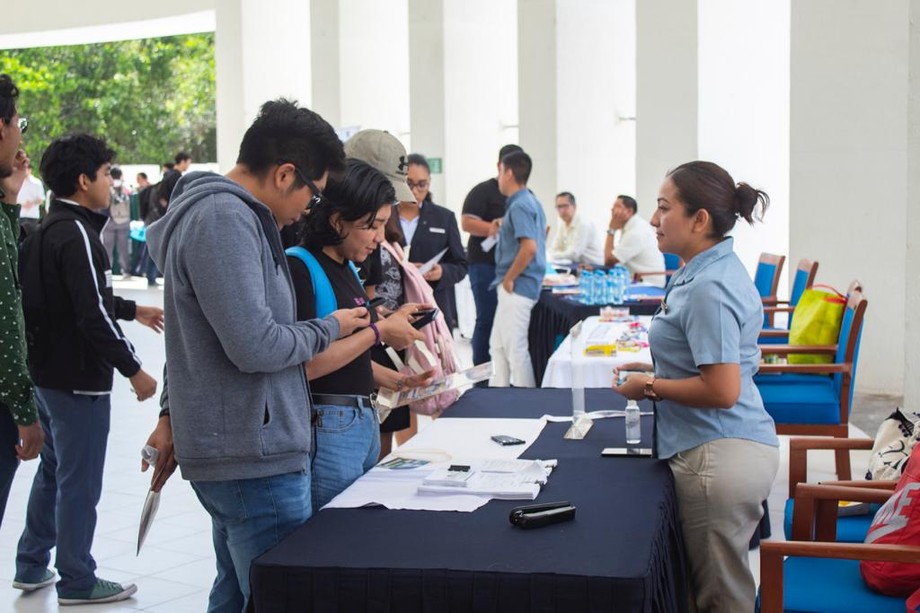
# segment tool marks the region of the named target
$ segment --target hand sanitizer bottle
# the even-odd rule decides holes
[[[625,437],[627,445],[635,445],[641,443],[641,435],[640,412],[639,408],[635,400],[628,400],[625,410]]]

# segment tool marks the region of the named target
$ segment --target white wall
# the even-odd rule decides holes
[[[737,182],[743,181],[766,192],[771,197],[771,204],[762,224],[758,223],[753,227],[740,220],[734,230],[736,253],[753,275],[761,251],[789,255],[789,111],[790,11],[789,0],[762,2],[738,2],[734,0],[699,0],[699,89],[698,158],[717,163],[725,168]],[[785,271],[780,284],[781,297],[788,295],[787,275]],[[785,270],[796,266],[796,262],[786,262]],[[750,27],[757,23],[756,34]]]
[[[637,45],[636,142],[636,191],[640,212],[648,218],[654,210],[659,189],[667,171],[680,163],[698,158],[698,65],[697,0],[674,2],[670,0],[639,0],[636,5]]]
[[[570,191],[577,196],[579,213],[597,222],[599,241],[601,230],[608,223],[610,208],[617,194],[635,195],[636,181],[636,142],[635,138],[636,88],[636,27],[635,0],[567,0],[557,4],[557,165],[556,191]],[[552,206],[554,194],[550,194],[544,205]],[[551,210],[547,219],[555,223],[556,214]]]
[[[349,125],[386,130],[395,135],[410,150],[408,47],[409,43],[407,0],[340,0],[339,16],[340,44],[341,125]]]
[[[445,111],[445,152],[444,165],[447,176],[447,193],[440,203],[457,211],[461,209],[465,196],[474,185],[497,174],[496,166],[499,149],[506,144],[518,142],[517,19],[516,0],[466,0],[462,2],[451,1],[444,4]]]
[[[856,386],[865,390],[888,392],[902,390],[904,369],[906,251],[907,185],[909,16],[907,0],[876,2],[869,0],[816,0],[791,3],[791,51],[790,236],[792,260],[807,256],[819,260],[818,281],[844,289],[854,277],[862,281],[869,303]]]

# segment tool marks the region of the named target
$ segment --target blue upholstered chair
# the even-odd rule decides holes
[[[833,362],[828,364],[762,364],[755,378],[766,409],[776,423],[777,432],[781,434],[830,436],[838,438],[848,438],[848,420],[851,408],[862,328],[867,302],[860,289],[852,289],[848,296],[837,344],[825,346],[760,345],[764,354],[788,355],[793,353],[802,354],[825,354],[833,356]],[[850,461],[848,449],[835,450],[838,479],[850,480]],[[850,288],[859,288],[858,282],[854,282]]]
[[[789,497],[786,502],[784,516],[784,535],[787,540],[792,540],[794,536],[793,524],[796,489],[799,484],[807,483],[808,469],[808,452],[819,450],[871,450],[874,441],[870,439],[841,439],[817,437],[792,437],[789,442]],[[878,509],[879,504],[870,504],[867,513],[857,515],[837,516],[836,521],[836,541],[841,542],[864,542],[875,513]],[[883,490],[893,492],[897,481],[876,481],[860,480],[858,481],[835,481],[830,484]]]
[[[769,320],[769,324],[765,325],[759,341],[763,344],[788,343],[788,333],[791,326],[794,310],[805,290],[812,287],[818,267],[818,262],[805,259],[801,259],[798,264],[794,278],[789,301],[783,301],[777,300],[774,305],[764,305],[765,321]],[[785,329],[774,326],[773,316],[777,313],[788,313]]]
[[[755,273],[754,278],[754,283],[761,297],[764,302],[764,306],[775,306],[777,302],[777,292],[779,281],[786,256],[766,253],[761,253]],[[773,318],[772,314],[765,313],[764,326],[772,326]]]
[[[763,541],[760,552],[761,584],[758,600],[758,611],[765,613],[793,612],[812,613],[832,611],[836,613],[901,613],[905,611],[905,599],[881,595],[869,589],[860,576],[859,560],[880,560],[898,562],[916,562],[920,557],[920,547],[912,546],[834,542],[838,500],[883,501],[892,493],[864,488],[807,484],[800,484],[796,491],[796,522],[802,533],[794,534],[795,540],[778,542]]]
[[[634,274],[634,280],[639,283],[649,277],[655,278],[665,274],[665,285],[669,282],[672,275],[682,267],[681,259],[675,254],[667,253],[663,253],[665,266],[665,270],[661,271],[638,273]]]

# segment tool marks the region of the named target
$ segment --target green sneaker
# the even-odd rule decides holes
[[[56,579],[56,573],[50,569],[45,569],[44,573],[38,581],[32,582],[25,581],[18,579],[14,579],[12,586],[13,588],[22,590],[26,592],[31,592],[54,583]]]
[[[59,593],[58,598],[59,605],[73,605],[97,603],[105,603],[125,600],[134,594],[137,590],[136,584],[128,584],[124,586],[118,583],[97,578],[96,583],[90,591],[67,594],[63,593]]]

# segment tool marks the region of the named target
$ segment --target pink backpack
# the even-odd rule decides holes
[[[387,351],[394,363],[401,372],[419,373],[431,369],[435,380],[458,371],[454,352],[451,332],[442,313],[439,312],[433,321],[419,330],[425,335],[424,341],[417,341],[406,350],[405,365],[394,352]],[[432,288],[424,278],[415,265],[407,261],[400,244],[384,242],[380,246],[386,249],[401,266],[404,302],[436,304]],[[419,414],[437,416],[456,401],[459,396],[458,390],[450,390],[438,395],[409,403],[410,410]]]

